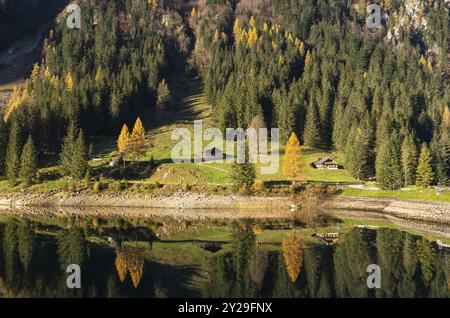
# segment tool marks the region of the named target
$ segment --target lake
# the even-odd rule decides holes
[[[436,238],[402,230],[391,224],[376,223],[372,220],[328,219],[315,223],[286,219],[184,219],[170,216],[134,217],[112,217],[88,215],[73,215],[53,217],[1,213],[0,221],[0,296],[5,297],[55,297],[112,298],[127,297],[150,298],[182,297],[319,298],[342,297],[448,297],[450,278],[449,250],[436,244]],[[81,270],[79,288],[68,288],[67,279],[72,274],[65,271],[70,264],[77,264]],[[380,288],[368,288],[368,276],[379,282]],[[374,264],[380,271],[380,276],[370,276],[376,272],[367,271]]]

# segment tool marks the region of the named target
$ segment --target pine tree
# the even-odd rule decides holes
[[[73,153],[73,157],[71,167],[71,177],[77,180],[80,180],[84,178],[88,167],[87,156],[87,152],[85,143],[84,138],[83,130],[81,128],[80,130],[74,146]]]
[[[15,184],[17,179],[20,167],[20,151],[19,130],[17,122],[14,121],[10,132],[9,141],[6,156],[6,173],[8,180],[11,185]]]
[[[434,178],[434,174],[431,163],[432,161],[431,155],[428,147],[425,142],[422,146],[420,155],[417,168],[416,185],[420,187],[427,188],[432,184]]]
[[[94,147],[92,143],[89,144],[88,152],[87,157],[88,155],[88,160],[92,160],[94,157]]]
[[[356,178],[360,180],[365,180],[372,176],[373,176],[372,150],[371,147],[370,135],[365,131],[361,128],[357,127],[358,128],[352,128],[349,135],[346,148],[346,162],[347,168],[352,174]]]
[[[73,156],[74,154],[74,147],[76,140],[76,125],[72,122],[69,126],[66,135],[63,140],[60,156],[60,165],[62,174],[67,176],[71,174]]]
[[[248,147],[246,147],[245,156],[245,163],[234,163],[232,166],[232,177],[234,189],[237,190],[241,189],[243,186],[247,191],[253,185],[256,179],[256,172],[255,165],[249,162],[249,152]]]
[[[319,118],[316,107],[311,103],[309,108],[307,112],[305,127],[304,132],[304,141],[307,146],[315,148],[315,147],[319,147],[322,145],[320,131],[320,127]]]
[[[284,175],[291,181],[295,184],[298,181],[304,180],[304,165],[302,152],[300,143],[298,139],[296,134],[293,132],[291,135],[285,148],[285,157],[284,155],[282,170]]]
[[[21,164],[19,174],[20,179],[24,184],[28,186],[32,184],[33,179],[38,169],[37,163],[38,157],[37,159],[37,154],[32,137],[29,135],[26,143],[23,148],[21,156]]]
[[[157,108],[161,110],[165,110],[170,106],[171,98],[171,94],[168,86],[164,78],[159,84],[157,90]]]
[[[417,163],[418,151],[415,143],[412,134],[408,134],[404,139],[401,150],[402,154],[402,164],[404,177],[406,186],[413,185],[415,184],[415,182]]]
[[[400,160],[400,147],[398,144],[398,133],[394,132],[388,140],[383,144],[379,147],[377,156],[376,161],[376,177],[377,181],[382,188],[392,190],[400,189],[403,185],[403,177],[402,168]]]
[[[445,108],[439,133],[435,133],[432,140],[430,149],[432,153],[433,160],[435,168],[435,180],[439,186],[445,186],[449,184],[450,178],[450,112],[448,107]]]
[[[125,123],[123,126],[117,142],[118,148],[118,152],[123,155],[126,154],[129,149],[130,145],[130,135],[128,127]]]

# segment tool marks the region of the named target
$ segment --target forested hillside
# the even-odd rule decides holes
[[[349,7],[350,1],[320,2],[319,6],[313,1],[244,1],[235,5],[221,1],[212,2],[194,18],[199,35],[198,52],[205,50],[209,53],[206,64],[204,54],[198,54],[199,64],[203,64],[206,92],[220,114],[218,119],[222,127],[262,125],[281,128],[282,141],[286,141],[292,131],[296,131],[305,144],[312,147],[334,147],[347,154],[347,165],[355,177],[366,179],[375,175],[389,189],[413,183],[421,144],[428,143],[433,151],[436,182],[446,184],[449,174],[449,81],[445,76],[448,29],[448,10],[443,1],[405,1],[419,3],[419,11],[409,16],[402,1],[381,1],[391,18],[384,22],[386,28],[376,31],[368,31],[360,14],[364,13],[365,1],[358,1]],[[419,26],[427,21],[426,30]]]
[[[366,180],[375,177],[382,188],[393,189],[418,183],[448,185],[450,177],[450,91],[447,60],[449,29],[449,2],[442,0],[376,1],[383,9],[383,28],[368,30],[365,23],[367,1],[259,0],[202,0],[198,1],[142,0],[79,0],[82,10],[82,29],[76,30],[68,29],[63,14],[56,29],[51,32],[46,42],[42,63],[37,64],[27,82],[16,89],[0,124],[0,175],[10,170],[10,175],[17,175],[22,147],[30,135],[42,159],[47,152],[58,152],[69,127],[80,129],[86,138],[98,135],[117,136],[123,123],[130,123],[145,111],[157,108],[158,101],[170,94],[165,79],[172,74],[193,73],[203,78],[205,94],[212,105],[218,127],[264,127],[281,129],[281,140],[284,145],[293,131],[297,134],[302,144],[315,148],[334,149],[347,156],[346,166],[357,179]],[[24,2],[0,0],[0,16],[7,17],[24,6]]]

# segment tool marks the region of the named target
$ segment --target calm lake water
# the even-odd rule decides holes
[[[338,241],[331,245],[311,236],[316,230],[302,228],[290,229],[283,223],[243,220],[236,222],[203,221],[199,222],[147,218],[119,219],[93,217],[59,218],[0,216],[0,296],[5,297],[150,297],[286,297],[290,298],[327,297],[449,297],[450,270],[449,251],[420,236],[393,229],[382,228],[372,229],[348,226],[342,226]],[[67,267],[71,263],[81,267],[81,289],[67,288]],[[379,265],[381,270],[381,289],[369,289],[367,285],[367,267],[371,264]]]

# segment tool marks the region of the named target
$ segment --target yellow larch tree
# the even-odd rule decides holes
[[[427,65],[427,61],[423,55],[422,54],[419,60],[419,62],[422,66],[426,67]]]
[[[296,282],[301,271],[303,259],[303,245],[299,236],[295,233],[294,233],[282,241],[282,250],[287,272],[292,282],[294,283]]]
[[[248,46],[251,47],[252,47],[257,43],[258,39],[258,34],[256,28],[254,28],[254,27],[250,29],[248,33]]]
[[[444,110],[442,123],[444,127],[450,129],[450,110],[448,106],[446,106]]]
[[[306,54],[305,60],[305,64],[306,66],[310,65],[312,61],[312,57],[310,51],[308,50]]]
[[[303,157],[300,143],[295,133],[292,133],[287,143],[285,150],[285,154],[283,162],[282,170],[284,175],[291,181],[295,184],[296,182],[304,180],[304,168]]]
[[[220,38],[219,32],[220,31],[216,30],[213,38],[213,42],[216,43],[218,42]]]
[[[123,155],[124,154],[129,150],[130,137],[130,133],[127,125],[125,123],[123,126],[117,142],[118,148],[119,153]]]
[[[254,17],[255,16],[251,16],[250,21],[249,23],[252,28],[256,28],[256,21]]]
[[[141,156],[146,153],[145,144],[145,131],[144,127],[140,118],[138,117],[134,125],[133,130],[131,134],[130,141],[130,148],[137,158],[138,162],[140,157]]]
[[[303,56],[305,55],[305,46],[303,42],[301,42],[299,48],[300,55]]]
[[[236,18],[233,29],[233,33],[236,45],[239,45],[242,39],[242,30],[240,26],[240,23],[238,18]]]
[[[65,79],[65,83],[68,91],[72,91],[73,90],[74,82],[73,77],[70,71],[66,76]]]

